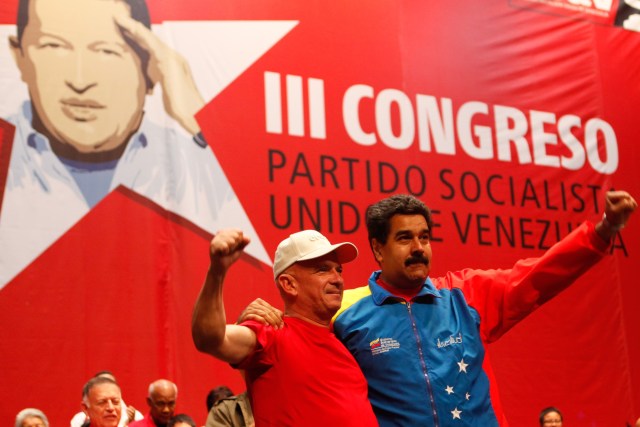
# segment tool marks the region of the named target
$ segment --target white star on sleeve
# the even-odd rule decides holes
[[[461,361],[456,363],[459,365],[459,372],[463,372],[467,373],[466,369],[468,365],[464,361],[464,359],[461,359]]]
[[[445,390],[449,395],[453,393],[454,393],[454,391],[453,387],[448,385],[445,389]]]
[[[467,392],[465,395],[466,400],[469,400],[470,398],[470,393]]]
[[[453,411],[451,411],[453,418],[451,419],[461,419],[461,415],[462,411],[458,410],[457,406]]]

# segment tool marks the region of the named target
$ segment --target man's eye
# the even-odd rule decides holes
[[[105,55],[109,56],[113,56],[120,57],[121,55],[121,53],[115,50],[103,48],[98,50],[100,51],[99,52]]]
[[[63,47],[61,43],[55,42],[46,42],[41,44],[40,43],[40,48],[47,48],[54,49],[61,48]]]

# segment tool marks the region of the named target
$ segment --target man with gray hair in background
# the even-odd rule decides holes
[[[116,427],[120,421],[121,415],[121,391],[119,385],[109,377],[103,376],[99,376],[90,379],[83,388],[83,399],[81,404],[83,411],[89,420],[89,427]]]
[[[176,384],[166,379],[158,379],[150,384],[148,391],[147,402],[149,407],[149,411],[142,420],[130,423],[128,427],[166,427],[169,421],[174,415],[178,390]]]
[[[15,427],[49,427],[49,423],[47,418],[45,414],[40,410],[35,408],[25,408],[17,414],[15,423]]]
[[[141,420],[144,416],[131,405],[127,406],[121,398],[121,416],[118,427],[122,427],[126,426],[131,422],[135,420]],[[70,427],[80,427],[89,425],[89,420],[84,412],[82,411],[74,415],[70,422]],[[96,373],[93,377],[106,377],[111,379],[117,383],[117,381],[113,373],[109,371],[104,370]],[[83,394],[83,400],[87,396]]]

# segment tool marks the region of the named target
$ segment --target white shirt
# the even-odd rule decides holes
[[[240,228],[252,241],[245,251],[270,266],[271,260],[210,147],[202,147],[173,130],[158,126],[144,119],[139,130],[133,135],[116,167],[110,191],[121,185],[132,190],[170,212],[174,213],[212,234],[223,228]],[[31,107],[29,102],[24,102],[21,113],[9,119],[16,127],[4,196],[0,208],[0,290],[85,215],[91,210],[72,176],[52,150],[47,138],[35,132],[31,125]]]

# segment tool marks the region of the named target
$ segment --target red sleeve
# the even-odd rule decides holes
[[[255,321],[246,321],[241,323],[241,326],[245,326],[252,330],[256,335],[257,342],[253,352],[246,357],[241,363],[232,365],[234,368],[241,369],[254,369],[260,367],[265,367],[270,366],[274,363],[273,356],[273,345],[276,335],[276,331],[274,328]]]
[[[595,233],[595,226],[589,222],[585,222],[562,240],[554,245],[540,257],[520,260],[509,270],[476,270],[468,269],[457,272],[450,272],[444,277],[435,279],[434,284],[439,288],[461,288],[468,304],[477,310],[481,319],[480,330],[483,341],[492,342],[499,338],[517,323],[544,303],[568,287],[580,276],[605,256],[609,245]]]

